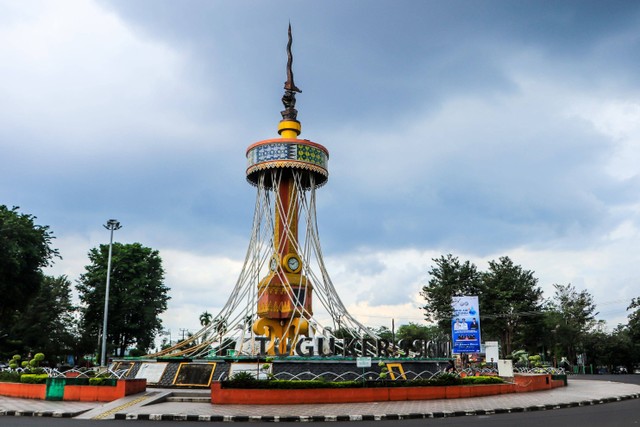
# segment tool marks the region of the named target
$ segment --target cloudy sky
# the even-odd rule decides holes
[[[224,303],[240,272],[250,233],[255,191],[245,180],[246,147],[259,140],[276,137],[286,64],[287,23],[293,25],[295,82],[302,90],[297,104],[304,137],[325,145],[331,154],[329,183],[318,191],[318,220],[324,255],[334,283],[353,316],[372,326],[422,321],[420,291],[434,258],[449,252],[486,270],[488,261],[506,255],[535,274],[547,298],[553,296],[553,283],[569,284],[590,291],[610,328],[626,321],[626,305],[640,294],[638,271],[640,263],[640,3],[631,1],[359,1],[63,0],[0,0],[0,202],[37,216],[39,224],[50,225],[63,258],[48,273],[65,274],[75,282],[88,262],[88,250],[110,239],[102,224],[114,217],[124,225],[114,238],[123,243],[139,242],[161,251],[171,298],[163,323],[174,332],[199,329],[198,315],[206,310],[215,314]]]

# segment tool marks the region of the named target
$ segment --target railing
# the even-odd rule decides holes
[[[98,376],[105,378],[123,379],[129,369],[115,370],[101,368],[87,369],[72,369],[64,371],[60,371],[56,368],[41,367],[35,368],[46,374],[51,378],[73,377],[82,378],[90,378]],[[0,369],[0,371],[11,371],[21,373],[33,373],[34,368],[24,368],[20,367],[15,369],[7,368]]]

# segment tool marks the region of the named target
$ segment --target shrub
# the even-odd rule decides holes
[[[31,360],[21,360],[21,356],[18,354],[14,355],[9,362],[9,369],[15,370],[21,367],[25,370],[25,373],[39,374],[43,374],[44,370],[40,367],[40,363],[45,359],[45,355],[42,353],[36,353]]]
[[[479,376],[475,377],[468,377],[462,378],[462,385],[471,385],[492,384],[500,384],[505,382],[501,378],[494,376]]]
[[[15,354],[9,362],[9,367],[14,370],[18,368],[19,366],[20,361],[21,357],[19,354]]]
[[[462,384],[462,379],[456,375],[451,373],[444,373],[437,376],[432,379],[433,385],[443,386],[454,385],[458,385]]]
[[[48,375],[46,374],[22,374],[20,377],[20,382],[30,384],[45,384],[48,377]]]
[[[228,381],[222,381],[222,388],[251,389],[305,389],[328,388],[362,387],[362,382],[350,381],[330,382],[319,380],[259,380],[250,375],[250,379],[243,376],[241,379],[236,379],[236,374]]]
[[[91,378],[90,377],[88,381],[89,385],[102,386],[115,386],[117,383],[117,379],[98,376],[97,377]]]
[[[242,373],[250,376],[243,375],[237,379],[235,374],[231,380],[222,382],[222,388],[251,389],[306,389],[329,388],[343,388],[368,387],[372,388],[387,387],[417,387],[463,385],[498,384],[504,381],[498,377],[490,377],[486,376],[461,378],[447,373],[431,379],[399,380],[394,381],[380,380],[361,382],[363,381],[342,381],[330,382],[323,380],[257,380],[247,373]]]
[[[21,374],[19,372],[9,371],[4,371],[0,372],[0,382],[20,382],[20,378]]]
[[[105,382],[105,378],[99,377],[92,377],[94,378],[89,378],[89,385],[99,386],[104,385]]]
[[[250,372],[242,371],[234,374],[230,378],[226,383],[230,383],[231,387],[229,388],[256,388],[257,383],[261,382],[254,377]]]
[[[539,354],[537,355],[529,356],[528,358],[530,365],[534,367],[538,367],[542,366],[541,354],[540,356]]]
[[[384,361],[380,361],[379,360],[378,365],[380,368],[379,378],[383,380],[387,378],[388,374],[388,369],[385,362]]]

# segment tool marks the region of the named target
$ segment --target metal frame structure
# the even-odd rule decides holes
[[[378,338],[375,334],[349,314],[332,282],[323,259],[316,216],[316,187],[313,176],[308,176],[308,172],[302,169],[290,171],[279,169],[270,169],[262,172],[257,187],[253,224],[248,248],[243,266],[235,286],[226,303],[210,324],[178,344],[150,356],[168,356],[205,357],[220,354],[226,340],[233,340],[236,344],[233,349],[236,355],[256,355],[258,350],[252,325],[257,318],[257,302],[263,294],[258,291],[258,284],[269,272],[269,262],[278,243],[273,241],[276,213],[287,218],[295,207],[299,208],[300,225],[304,232],[295,240],[296,250],[301,256],[303,273],[312,283],[315,300],[321,302],[321,307],[315,306],[313,315],[304,309],[305,300],[299,301],[289,286],[287,289],[290,300],[300,302],[294,306],[309,323],[308,333],[294,336],[294,341],[303,336],[322,336],[326,338],[335,338],[336,331],[356,337]],[[284,206],[274,192],[285,173],[291,173],[296,190],[295,203]],[[283,282],[288,280],[287,275],[282,275]],[[274,184],[265,186],[265,180]],[[308,298],[310,294],[306,293],[302,298]],[[306,181],[310,182],[308,186],[303,185]]]
[[[293,80],[291,45],[293,41],[289,25],[287,51],[287,80],[284,86],[282,119],[277,127],[280,137],[257,142],[247,149],[247,180],[257,188],[251,236],[243,267],[229,299],[210,324],[176,345],[149,356],[204,357],[225,355],[225,349],[232,341],[234,355],[256,356],[265,350],[264,339],[258,344],[256,337],[268,337],[269,343],[266,349],[269,354],[290,355],[301,338],[322,337],[327,341],[333,338],[338,348],[344,344],[338,339],[343,337],[379,339],[375,334],[350,315],[337,293],[323,260],[316,215],[316,189],[325,184],[328,178],[328,150],[321,145],[298,137],[302,127],[297,119],[296,93],[302,93]],[[362,340],[360,354],[374,354],[376,345]],[[321,302],[313,307],[313,300]]]

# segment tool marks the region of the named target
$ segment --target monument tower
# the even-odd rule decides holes
[[[291,25],[288,32],[286,79],[282,101],[284,108],[277,129],[279,137],[259,141],[250,145],[246,152],[247,161],[246,178],[257,189],[253,225],[249,245],[242,270],[227,302],[211,323],[185,341],[152,356],[179,356],[200,357],[220,354],[231,349],[238,355],[275,354],[290,355],[301,338],[320,337],[331,338],[337,330],[358,338],[378,338],[350,315],[337,294],[325,266],[320,245],[316,214],[316,190],[327,182],[329,153],[324,146],[306,139],[298,139],[303,127],[297,117],[296,95],[302,91],[294,84]]]

